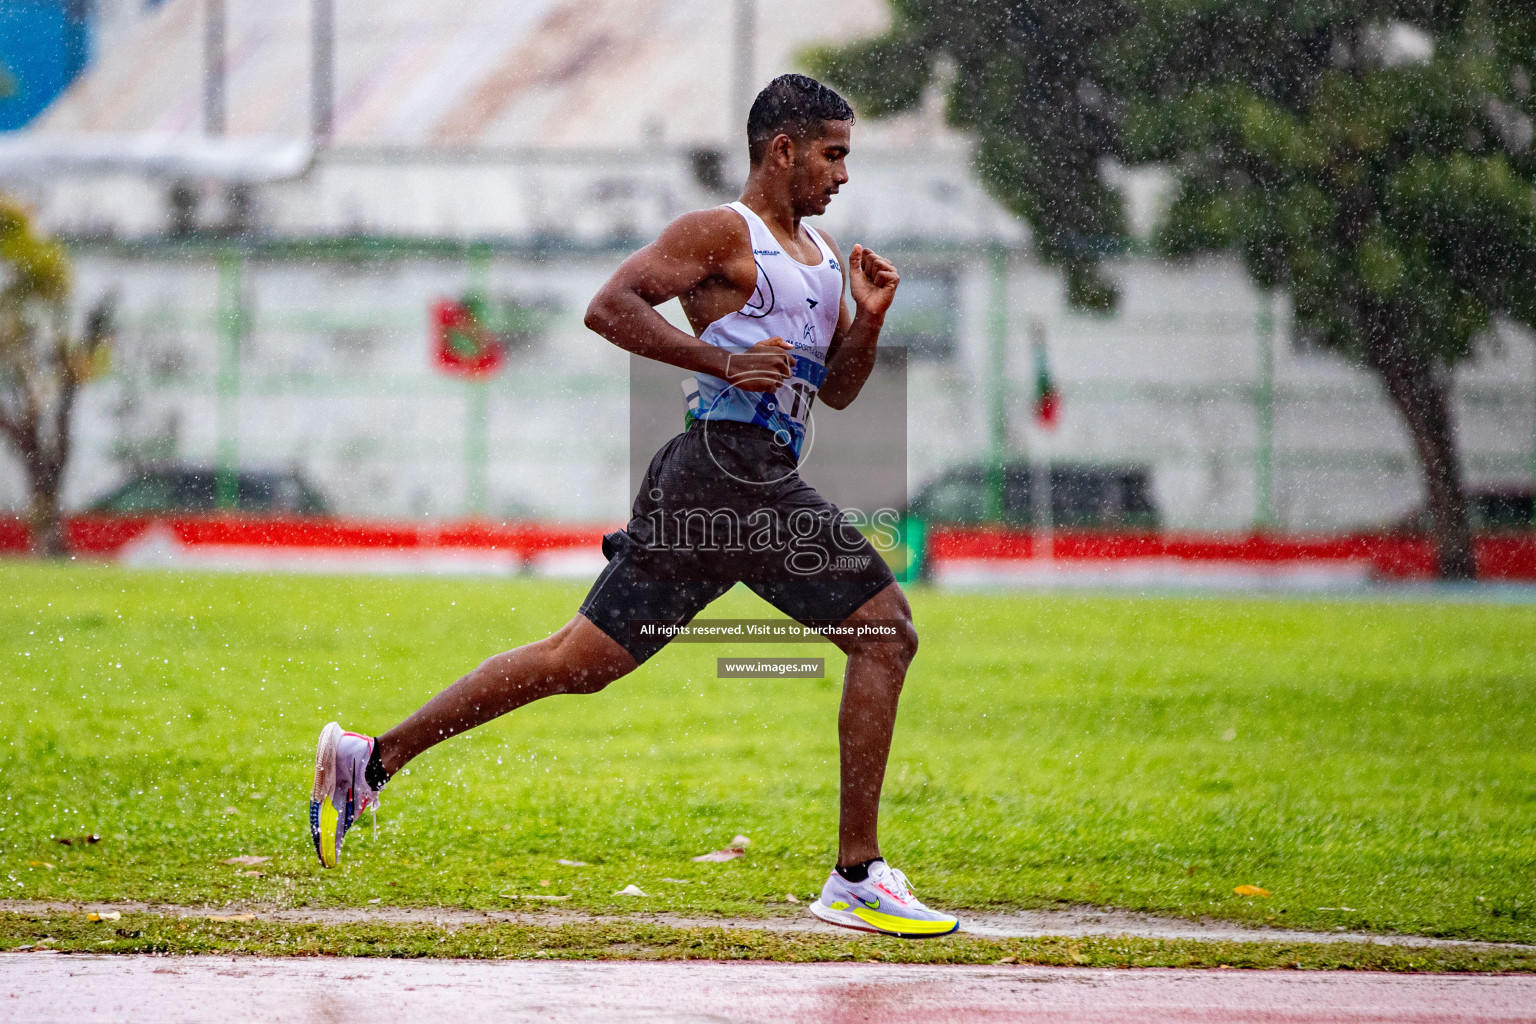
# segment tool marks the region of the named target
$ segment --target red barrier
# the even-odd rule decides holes
[[[0,552],[11,552],[26,551],[29,546],[29,530],[25,521],[19,518],[0,518]]]
[[[540,553],[597,548],[607,527],[477,521],[400,523],[306,518],[274,519],[219,515],[159,518],[82,515],[66,520],[66,535],[73,552],[111,558],[154,526],[169,530],[178,543],[189,547],[212,546],[269,547],[311,550],[482,550],[508,552],[525,559]],[[1297,565],[1368,565],[1371,576],[1392,580],[1425,580],[1435,578],[1433,542],[1423,537],[1375,534],[1324,536],[1253,534],[1249,535],[1060,531],[1051,536],[1052,558],[1059,563],[1103,563],[1156,559],[1201,564],[1247,565],[1254,567]],[[1040,540],[1028,530],[985,527],[934,527],[928,537],[928,556],[937,563],[954,560],[1011,561],[1032,559]],[[1474,544],[1481,579],[1536,582],[1536,532],[1480,535]],[[0,553],[26,551],[28,531],[24,520],[0,517]]]
[[[111,557],[155,525],[168,530],[180,544],[191,546],[221,545],[345,550],[463,548],[511,551],[523,557],[541,551],[600,545],[604,527],[548,525],[532,523],[453,522],[440,524],[423,522],[402,523],[306,518],[259,518],[223,515],[166,517],[125,517],[84,515],[68,518],[64,527],[70,549],[80,554]],[[0,519],[0,552],[21,552],[27,549],[28,530],[22,519]]]
[[[1376,577],[1395,580],[1434,579],[1436,572],[1435,546],[1428,538],[1398,535],[1368,534],[1325,536],[1179,534],[1064,531],[1051,535],[1051,556],[1058,561],[1119,561],[1156,558],[1193,562],[1268,565],[1307,563],[1368,563]],[[1039,541],[1030,531],[987,527],[934,528],[929,535],[929,556],[936,561],[955,559],[1028,559],[1036,556]],[[1474,542],[1480,578],[1487,580],[1536,581],[1536,532],[1481,535]]]

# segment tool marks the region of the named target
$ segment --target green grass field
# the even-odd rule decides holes
[[[0,563],[0,885],[10,898],[325,906],[401,905],[711,912],[747,916],[792,912],[816,892],[835,852],[837,681],[717,681],[718,654],[825,654],[833,677],[843,661],[833,648],[674,646],[602,695],[547,700],[430,751],[385,791],[376,842],[365,819],[348,842],[342,869],[325,873],[313,860],[305,819],[313,740],[324,721],[377,732],[490,653],[549,633],[569,617],[585,588],[564,584],[190,575]],[[958,594],[916,590],[911,594],[923,646],[907,685],[884,801],[884,849],[932,905],[963,910],[1091,904],[1330,930],[1341,927],[1536,942],[1536,607],[1355,601]],[[753,840],[747,858],[721,865],[690,862],[743,832]],[[772,614],[739,589],[706,615]],[[255,877],[220,861],[244,853],[271,857]],[[99,844],[62,846],[53,839],[90,833]],[[510,900],[504,894],[570,896],[565,902]],[[1234,895],[1242,883],[1269,889],[1269,899]],[[634,882],[649,898],[612,896]]]

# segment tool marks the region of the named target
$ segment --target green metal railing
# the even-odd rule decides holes
[[[238,430],[238,406],[240,387],[240,360],[241,338],[246,325],[245,304],[242,292],[242,260],[233,252],[221,252],[218,257],[218,305],[216,315],[218,343],[218,365],[216,390],[218,401],[218,433],[216,463],[216,507],[233,508],[237,505],[236,476],[240,456]]]

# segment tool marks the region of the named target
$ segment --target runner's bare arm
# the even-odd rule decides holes
[[[846,408],[858,396],[874,365],[879,333],[899,283],[899,275],[891,262],[861,245],[855,245],[844,266],[845,279],[849,283],[857,310],[851,317],[845,300],[841,303],[839,323],[828,353],[828,373],[817,397],[834,410]],[[839,252],[834,240],[823,231],[823,237],[835,252]]]
[[[591,301],[585,317],[586,326],[622,349],[688,370],[718,376],[747,391],[774,390],[793,371],[787,342],[780,338],[763,340],[746,353],[730,355],[671,325],[654,307],[715,280],[725,289],[744,280],[748,291],[756,284],[756,266],[750,258],[750,237],[740,216],[726,210],[707,210],[686,214],[669,224],[656,241],[628,257]],[[746,257],[746,267],[738,265]]]

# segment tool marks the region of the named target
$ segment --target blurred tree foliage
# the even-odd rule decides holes
[[[808,56],[814,71],[851,95],[860,111],[876,117],[909,109],[920,102],[928,82],[937,75],[946,84],[948,122],[973,132],[977,140],[975,167],[989,190],[1033,227],[1041,254],[1066,267],[1072,300],[1077,306],[1108,309],[1116,302],[1113,287],[1097,272],[1100,259],[1124,246],[1126,225],[1121,197],[1105,183],[1099,170],[1103,156],[1119,151],[1119,106],[1100,84],[1109,78],[1103,61],[1111,54],[1103,45],[1135,22],[1133,8],[1118,0],[891,0],[895,20],[887,35],[839,49],[817,49]]]
[[[948,120],[977,134],[980,176],[1005,204],[1035,226],[1043,255],[1066,262],[1073,301],[1094,307],[1114,302],[1093,267],[1126,233],[1120,198],[1104,183],[1104,159],[1171,167],[1178,184],[1158,240],[1168,254],[1235,248],[1258,283],[1290,292],[1298,329],[1316,344],[1347,354],[1377,373],[1408,426],[1423,466],[1442,576],[1469,579],[1475,571],[1449,403],[1449,368],[1471,354],[1474,339],[1500,315],[1536,327],[1536,153],[1533,149],[1532,73],[1536,60],[1536,3],[1520,0],[892,0],[893,26],[881,38],[811,55],[817,70],[874,116],[910,108],[934,76],[947,77]]]
[[[71,425],[78,388],[100,370],[111,328],[111,300],[103,300],[88,314],[83,331],[71,332],[69,322],[70,267],[62,246],[34,232],[23,209],[0,196],[0,435],[10,442],[23,464],[31,493],[28,527],[35,552],[60,556],[66,549],[60,518],[60,491],[71,448]]]

